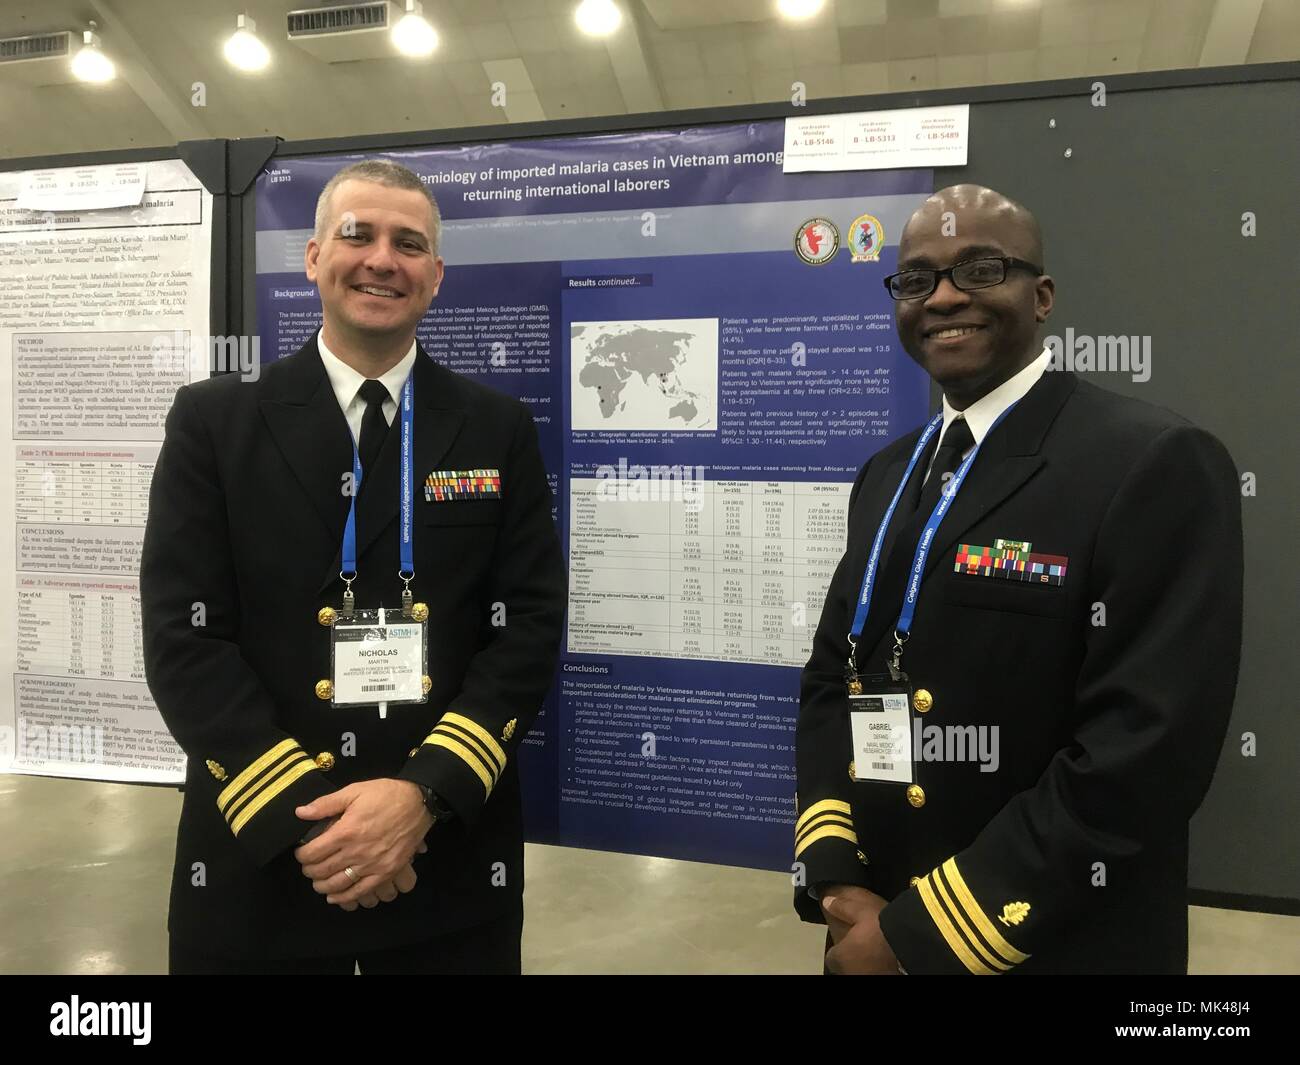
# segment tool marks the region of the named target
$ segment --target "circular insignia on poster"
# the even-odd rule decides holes
[[[853,263],[878,261],[884,246],[884,236],[883,227],[879,219],[869,214],[862,214],[852,221],[848,236],[848,245],[851,252]]]
[[[803,262],[810,265],[821,265],[833,259],[839,248],[840,240],[839,230],[832,221],[825,218],[816,217],[806,221],[798,228],[795,238],[795,251]]]

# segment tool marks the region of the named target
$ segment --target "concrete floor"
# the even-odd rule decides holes
[[[0,775],[0,974],[163,973],[166,967],[165,914],[179,798],[176,790]],[[528,846],[524,970],[531,974],[785,974],[821,972],[822,929],[800,923],[791,911],[788,878],[783,874],[600,852],[532,845]],[[1192,973],[1300,973],[1300,918],[1191,907],[1189,911]]]

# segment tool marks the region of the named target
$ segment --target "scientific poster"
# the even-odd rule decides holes
[[[131,164],[144,173],[134,206],[86,207],[98,181],[121,189],[121,167],[77,168],[76,175],[42,172],[44,210],[16,206],[33,177],[22,172],[0,173],[0,439],[4,442],[7,489],[0,500],[0,548],[10,609],[0,612],[0,644],[7,697],[0,701],[0,770],[112,780],[166,782],[183,780],[183,755],[166,730],[144,680],[138,571],[152,472],[163,437],[165,418],[178,386],[209,376],[209,291],[212,197],[181,161]],[[56,207],[63,189],[74,196],[67,210]]]
[[[893,269],[901,226],[933,186],[929,170],[783,174],[783,123],[763,122],[385,153],[415,170],[436,194],[442,211],[446,281],[419,331],[420,343],[440,363],[528,402],[539,428],[570,574],[567,634],[555,687],[520,756],[530,840],[766,868],[790,867],[794,804],[793,750],[799,669],[806,662],[827,585],[843,548],[848,492],[858,469],[873,453],[925,420],[928,380],[899,348],[883,277]],[[317,197],[331,174],[360,155],[275,159],[257,183],[257,333],[266,360],[293,354],[321,323],[319,297],[302,272]]]

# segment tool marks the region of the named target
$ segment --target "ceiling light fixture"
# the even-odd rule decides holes
[[[787,19],[796,20],[808,19],[819,13],[825,5],[825,0],[778,0],[777,5],[778,12]]]
[[[72,72],[79,80],[94,83],[102,83],[112,80],[116,74],[115,65],[101,50],[99,37],[94,31],[97,27],[95,22],[89,22],[91,28],[83,32],[83,46],[74,57],[71,64]]]
[[[438,34],[434,28],[422,14],[422,4],[417,0],[405,0],[405,14],[394,27],[391,35],[394,46],[404,55],[415,57],[424,57],[433,53],[439,42]]]
[[[575,11],[575,20],[579,28],[586,34],[601,37],[610,35],[618,28],[622,19],[621,10],[610,0],[583,0]]]
[[[237,15],[237,30],[227,41],[224,47],[225,59],[238,69],[251,72],[263,70],[270,62],[269,50],[256,34],[256,26],[254,20],[246,14]]]

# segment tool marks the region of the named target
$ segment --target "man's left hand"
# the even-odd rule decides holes
[[[827,917],[849,928],[826,954],[825,961],[828,969],[835,974],[863,974],[900,975],[899,963],[880,929],[879,914],[887,904],[884,898],[865,891],[852,897],[823,897],[822,907]]]
[[[318,893],[326,896],[326,902],[339,905],[356,902],[391,880],[408,865],[434,821],[425,806],[419,786],[409,781],[385,778],[351,784],[297,809],[298,817],[311,821],[337,816],[337,821],[317,838],[295,850],[295,856]],[[346,869],[351,867],[355,879],[347,875]]]

